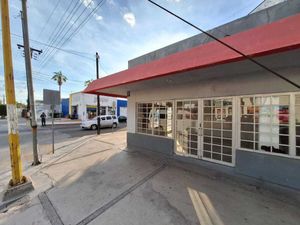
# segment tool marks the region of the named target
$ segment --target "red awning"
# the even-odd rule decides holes
[[[82,92],[87,93],[95,94],[100,93],[109,95],[110,93],[103,93],[101,90],[122,85],[141,81],[191,70],[222,64],[244,60],[242,56],[238,54],[217,42],[213,41],[187,50],[170,55],[166,57],[133,67],[128,69],[105,77],[94,81]],[[249,56],[255,57],[268,55],[294,49],[300,48],[300,31],[299,27],[300,21],[300,14],[299,14],[265,25],[248,30],[222,39],[225,42]]]

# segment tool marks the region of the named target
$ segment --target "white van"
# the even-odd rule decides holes
[[[101,116],[100,117],[100,128],[109,127],[116,128],[118,125],[118,120],[116,116],[112,115],[103,115]],[[92,119],[83,121],[82,122],[80,126],[84,129],[89,129],[96,130],[97,128],[97,120],[98,116],[97,116]]]

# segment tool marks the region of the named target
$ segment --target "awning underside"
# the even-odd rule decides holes
[[[177,81],[181,84],[185,82],[194,82],[198,80],[221,76],[236,74],[243,74],[261,70],[258,66],[249,61],[245,61],[243,57],[217,42],[212,42],[181,52],[173,54],[164,58],[140,65],[94,81],[83,91],[86,93],[97,94],[101,93],[107,95],[125,97],[128,91],[132,91],[146,86],[148,89],[150,85],[175,85]],[[298,27],[300,23],[300,14],[295,15],[267,25],[259,27],[224,38],[223,40],[227,43],[246,54],[258,59],[267,66],[273,69],[279,68],[300,66],[298,60],[300,55],[297,49],[300,48],[300,30]]]

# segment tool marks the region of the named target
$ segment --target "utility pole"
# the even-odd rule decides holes
[[[10,181],[10,186],[16,186],[26,182],[27,181],[26,177],[22,176],[22,166],[20,148],[18,128],[18,119],[16,109],[16,102],[15,95],[14,80],[12,60],[11,44],[10,33],[10,28],[9,11],[8,0],[1,0],[1,8],[2,30],[2,36],[3,58],[4,62],[5,82],[5,87],[7,107],[8,136],[8,139],[10,151],[11,164],[12,174],[12,178]]]
[[[30,57],[35,59],[36,61],[37,57],[37,54],[39,55],[43,53],[43,50],[39,50],[34,48],[30,48]],[[17,45],[18,49],[24,48],[24,45],[18,44]],[[36,54],[33,55],[34,52],[38,53]],[[22,10],[21,13],[22,15]]]
[[[37,59],[37,55],[32,53],[37,52],[38,56],[39,55],[44,51],[33,48],[30,48],[31,58],[36,59]],[[28,94],[27,99],[27,112],[30,112],[30,108],[29,97],[29,92],[26,94]],[[18,49],[22,49],[21,48],[25,49],[24,46],[25,45],[17,44]],[[25,50],[24,52],[24,58],[25,56]],[[22,12],[21,13],[22,15]],[[28,82],[27,83],[28,85]]]
[[[100,117],[101,113],[100,106],[100,96],[98,93],[97,98],[97,117],[98,115],[97,120],[97,135],[100,135]],[[99,57],[100,59],[98,52],[96,52],[96,78],[99,79]]]
[[[26,70],[27,84],[29,100],[31,115],[32,138],[33,146],[33,161],[32,165],[36,165],[40,164],[40,162],[38,158],[37,143],[37,124],[35,112],[35,107],[33,85],[32,77],[31,58],[31,51],[29,43],[28,21],[27,18],[27,0],[22,0],[22,7],[21,16],[22,22],[23,38],[24,46],[25,64]]]

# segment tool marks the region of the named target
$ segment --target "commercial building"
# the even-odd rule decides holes
[[[197,35],[129,61],[129,69],[111,75],[92,82],[83,92],[87,93],[128,98],[128,123],[127,144],[129,148],[160,153],[177,160],[197,164],[229,173],[242,175],[300,190],[300,129],[300,89],[265,69],[270,69],[300,86],[300,2],[296,0],[289,0],[259,11],[209,31],[226,43],[258,61],[267,68],[262,68],[239,54],[202,34]]]
[[[69,103],[69,111],[71,118],[74,118],[82,120],[90,119],[96,116],[97,108],[97,96],[94,95],[77,92],[78,93],[74,93],[70,94]],[[100,105],[101,115],[117,115],[117,111],[121,112],[120,111],[120,107],[125,108],[127,108],[127,100],[125,99],[120,99],[115,97],[103,96],[101,94],[100,99]],[[126,109],[122,109],[121,108],[122,112],[127,112],[127,110]]]
[[[37,119],[39,119],[41,114],[44,112],[46,115],[46,116],[50,118],[51,116],[51,111],[52,113],[51,106],[50,104],[44,104],[43,100],[36,100],[35,103],[35,107]],[[55,117],[59,117],[60,115],[59,116],[60,109],[60,105],[58,104],[57,103],[54,107],[54,113]]]
[[[117,116],[120,117],[118,116],[123,116],[127,117],[127,100],[125,99],[117,99]]]

